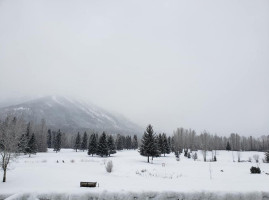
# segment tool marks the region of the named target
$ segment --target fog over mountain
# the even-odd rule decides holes
[[[179,0],[134,0],[126,1],[50,0],[0,0],[0,101],[2,106],[19,104],[21,96],[26,101],[49,95],[69,96],[91,102],[109,111],[120,113],[144,129],[150,122],[153,126],[154,130],[171,134],[177,127],[192,128],[199,133],[206,129],[212,134],[227,135],[233,132],[242,135],[257,135],[269,134],[269,0],[246,0],[242,1],[226,0],[183,1]],[[77,120],[85,114],[78,114],[79,108],[72,104],[70,109],[74,112],[75,117],[70,123],[85,125],[91,122]],[[57,117],[57,123],[62,123],[61,115]],[[45,110],[50,107],[44,103],[44,108],[39,107]],[[61,112],[60,104],[55,104]]]
[[[52,129],[56,130],[60,129],[69,133],[75,133],[80,130],[83,131],[88,130],[98,132],[106,131],[106,132],[115,134],[119,133],[124,134],[136,134],[141,135],[143,132],[142,128],[136,125],[120,115],[112,114],[92,104],[86,103],[82,101],[68,97],[58,96],[49,96],[10,106],[1,108],[0,109],[0,117],[10,116],[14,116],[23,117],[25,120],[40,123],[42,119],[45,119],[47,126]]]

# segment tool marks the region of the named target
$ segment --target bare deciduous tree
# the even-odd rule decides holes
[[[205,130],[201,135],[201,142],[202,152],[204,160],[204,162],[206,162],[206,158],[207,152],[209,148],[209,136],[210,136]]]
[[[1,168],[3,171],[3,182],[6,182],[6,175],[8,168],[9,165],[12,160],[15,159],[18,153],[19,147],[19,142],[21,134],[23,123],[21,119],[18,120],[16,117],[12,118],[13,117],[8,117],[2,122],[0,122],[0,155],[1,161],[0,159]]]
[[[238,162],[241,162],[241,151],[237,151],[237,154]]]

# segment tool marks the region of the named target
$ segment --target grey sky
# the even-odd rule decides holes
[[[181,1],[136,1],[123,1],[41,0],[0,0],[0,100],[23,96],[35,96],[55,94],[76,96],[89,100],[97,105],[122,114],[143,127],[150,123],[158,130],[170,132],[178,127],[193,128],[199,132],[205,129],[213,133],[224,135],[234,132],[247,135],[269,134],[269,1],[265,0]]]

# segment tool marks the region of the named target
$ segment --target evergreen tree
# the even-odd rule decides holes
[[[85,131],[82,139],[81,148],[82,151],[83,149],[83,153],[84,151],[84,150],[88,149],[87,148],[88,137],[86,132]]]
[[[229,151],[231,150],[231,147],[229,141],[228,141],[226,146],[226,150]]]
[[[20,153],[26,153],[26,150],[28,146],[28,142],[27,138],[25,134],[22,134],[19,140],[18,147],[19,154]]]
[[[161,154],[165,154],[165,152],[163,142],[163,138],[161,134],[159,134],[157,139],[158,141],[158,150],[159,150]]]
[[[132,149],[132,137],[130,136],[128,136],[128,148],[131,149]]]
[[[175,156],[178,162],[180,159],[180,155],[179,151],[175,150]]]
[[[52,148],[52,136],[50,128],[48,131],[47,138],[47,146],[48,148]]]
[[[171,151],[173,152],[177,151],[175,149],[175,140],[174,135],[171,140]]]
[[[52,140],[51,144],[52,146],[50,147],[54,148],[55,146],[56,139],[57,133],[56,131],[52,131]]]
[[[145,131],[141,141],[142,143],[140,149],[139,148],[140,155],[148,157],[147,162],[149,162],[149,158],[151,155],[152,159],[155,157],[159,156],[160,153],[159,152],[158,147],[157,140],[152,127],[153,126],[149,125],[148,126]]]
[[[265,162],[268,163],[269,163],[269,151],[265,152]]]
[[[127,149],[126,144],[126,137],[124,136],[120,136],[122,141],[122,145],[123,149]]]
[[[80,133],[78,132],[75,142],[74,148],[76,151],[77,153],[77,151],[81,146],[81,142]]]
[[[97,153],[97,145],[98,147],[97,140],[97,134],[92,134],[90,137],[88,149],[88,155],[92,155],[92,156]]]
[[[126,136],[126,147],[124,148],[128,149],[132,149],[132,143],[131,136]]]
[[[31,128],[31,126],[30,121],[27,125],[26,132],[26,137],[28,141],[30,140]]]
[[[193,156],[194,161],[198,159],[198,156],[196,151]]]
[[[188,149],[184,149],[184,156],[187,157],[188,155]]]
[[[94,134],[96,135],[96,140],[98,145],[99,138],[99,134],[98,133]]]
[[[163,133],[162,135],[163,147],[164,152],[163,150],[164,156],[166,155],[164,154],[169,154],[171,152],[169,144],[165,133]]]
[[[132,143],[132,147],[133,149],[137,149],[138,148],[138,144],[137,135],[134,135],[133,138]]]
[[[28,153],[30,158],[31,154],[35,154],[37,151],[37,146],[35,137],[34,133],[33,133],[28,143],[27,153]]]
[[[108,149],[108,153],[109,157],[111,154],[115,154],[116,153],[115,148],[115,143],[113,138],[111,134],[110,137],[109,135],[107,141]]]
[[[27,125],[26,132],[24,139],[25,144],[24,145],[25,148],[23,152],[26,154],[30,151],[28,145],[29,139],[30,141],[31,135],[30,136],[31,132],[31,126],[30,121]]]
[[[169,154],[172,150],[171,141],[171,137],[169,136],[167,140],[168,140]]]
[[[107,143],[106,134],[107,133],[103,132],[99,139],[97,150],[97,155],[102,156],[100,157],[107,156],[108,156],[108,147]]]
[[[61,132],[59,129],[58,131],[55,138],[54,145],[54,150],[57,154],[58,151],[60,151],[61,147]]]
[[[116,143],[116,149],[119,150],[123,150],[123,144],[122,137],[119,133],[117,136]]]
[[[170,149],[167,138],[165,133],[161,134],[159,134],[158,137],[158,148],[161,154],[164,154],[165,157],[165,154],[169,154],[170,153]]]

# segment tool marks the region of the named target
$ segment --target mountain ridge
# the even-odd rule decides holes
[[[119,114],[112,114],[104,109],[99,107],[94,104],[68,97],[62,96],[58,96],[55,95],[51,96],[47,96],[12,105],[0,108],[0,112],[1,118],[10,115],[15,116],[19,116],[23,117],[26,121],[30,121],[39,122],[45,118],[48,128],[55,129],[59,129],[63,130],[67,132],[72,132],[85,130],[89,130],[99,132],[105,131],[114,134],[118,133],[125,134],[142,134],[142,128],[132,122],[123,116]]]

